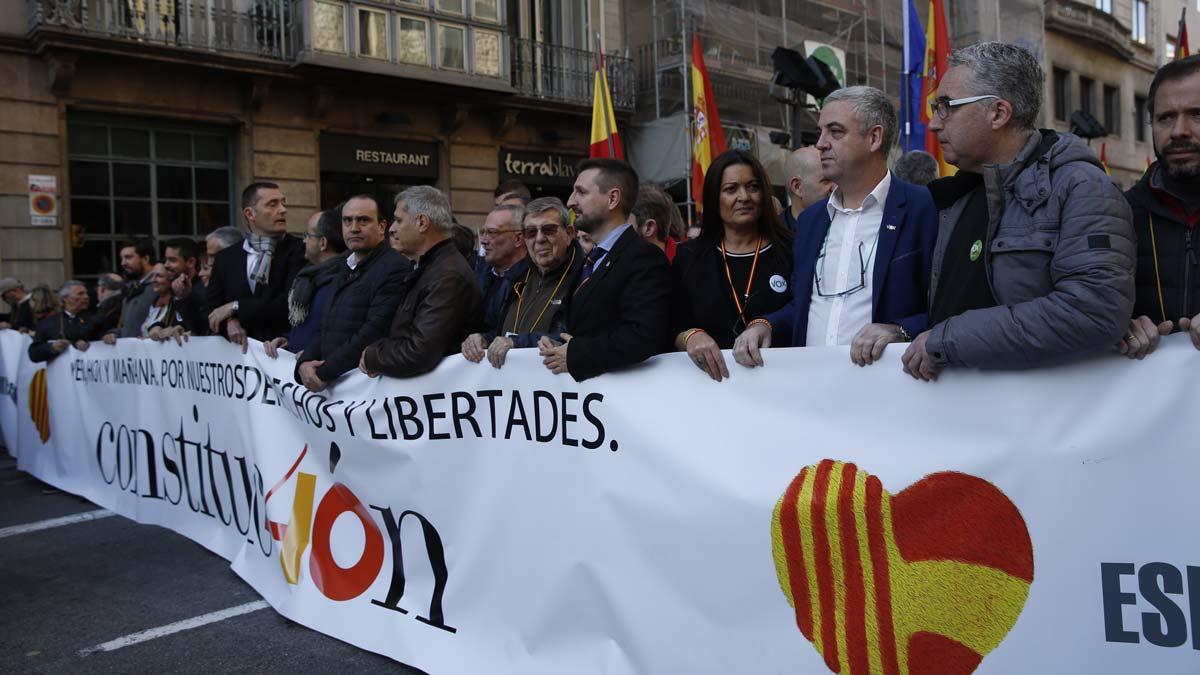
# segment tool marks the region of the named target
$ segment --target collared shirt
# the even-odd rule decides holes
[[[346,258],[346,264],[350,270],[355,270],[359,264],[358,253],[352,251]]]
[[[834,191],[827,204],[831,221],[821,253],[817,260],[811,296],[806,339],[806,346],[848,345],[858,331],[872,320],[872,280],[878,237],[891,180],[890,170],[856,210],[843,207],[840,188]]]
[[[252,293],[256,291],[256,281],[254,277],[254,270],[259,260],[265,253],[254,250],[247,241],[243,241],[243,249],[247,252],[246,261],[246,274],[250,289]]]
[[[633,227],[628,222],[619,226],[610,233],[603,241],[597,242],[597,246],[601,247],[605,252],[595,259],[593,266],[593,272],[600,270],[600,265],[620,237],[628,228]]]

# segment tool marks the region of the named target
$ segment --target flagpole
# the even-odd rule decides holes
[[[687,220],[689,229],[692,225],[694,208],[692,190],[692,178],[694,159],[693,154],[694,150],[692,136],[694,111],[689,87],[691,76],[688,60],[692,45],[688,42],[686,11],[686,0],[680,0],[681,18],[681,60],[683,80],[683,87],[686,151],[687,158],[685,180],[686,188]]]
[[[602,45],[599,32],[595,34],[597,53],[597,64],[601,87],[601,95],[603,99],[602,103],[603,107],[602,115],[604,119],[609,155],[610,159],[617,157],[613,135],[613,122],[609,117],[609,112],[611,109],[611,103],[609,97],[607,81],[602,49]]]
[[[911,121],[910,116],[911,110],[911,64],[910,41],[910,11],[909,4],[913,0],[902,0],[903,28],[903,62],[902,93],[901,97],[903,112],[903,134],[902,155],[911,145]]]

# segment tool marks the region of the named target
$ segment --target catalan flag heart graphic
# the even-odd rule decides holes
[[[773,554],[779,581],[803,635],[811,642],[832,672],[850,675],[966,675],[974,671],[986,655],[1001,643],[1023,610],[1034,575],[1032,543],[1020,511],[999,489],[981,478],[957,472],[932,473],[895,495],[884,490],[881,481],[855,465],[826,459],[799,472],[776,505],[772,521]]]
[[[42,368],[37,371],[31,381],[29,391],[29,405],[31,418],[43,444],[48,442],[51,432],[46,380],[46,369]]]

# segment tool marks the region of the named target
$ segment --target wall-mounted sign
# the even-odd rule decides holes
[[[28,175],[30,214],[30,224],[34,226],[54,226],[58,224],[58,210],[57,177],[53,175]]]
[[[436,143],[335,134],[321,134],[320,139],[321,171],[357,174],[391,175],[426,178],[437,178],[439,164],[438,147]]]
[[[531,185],[546,185],[569,186],[574,184],[577,164],[584,159],[584,155],[516,150],[501,147],[499,158],[499,174],[501,180],[516,179]]]

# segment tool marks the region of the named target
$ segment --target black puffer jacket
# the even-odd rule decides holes
[[[1134,316],[1149,316],[1156,324],[1169,319],[1177,324],[1181,317],[1193,317],[1200,313],[1200,232],[1195,231],[1196,220],[1200,220],[1200,210],[1189,215],[1181,202],[1163,189],[1157,175],[1161,166],[1156,163],[1146,173],[1125,195],[1131,207],[1137,241],[1136,288]],[[1187,226],[1190,216],[1192,227]]]
[[[391,248],[385,240],[352,270],[346,265],[335,281],[329,302],[325,309],[318,335],[306,348],[297,361],[297,371],[301,363],[314,360],[324,360],[323,364],[316,369],[316,375],[326,383],[357,367],[363,351],[368,345],[386,336],[403,293],[405,280],[411,270],[411,263]]]

